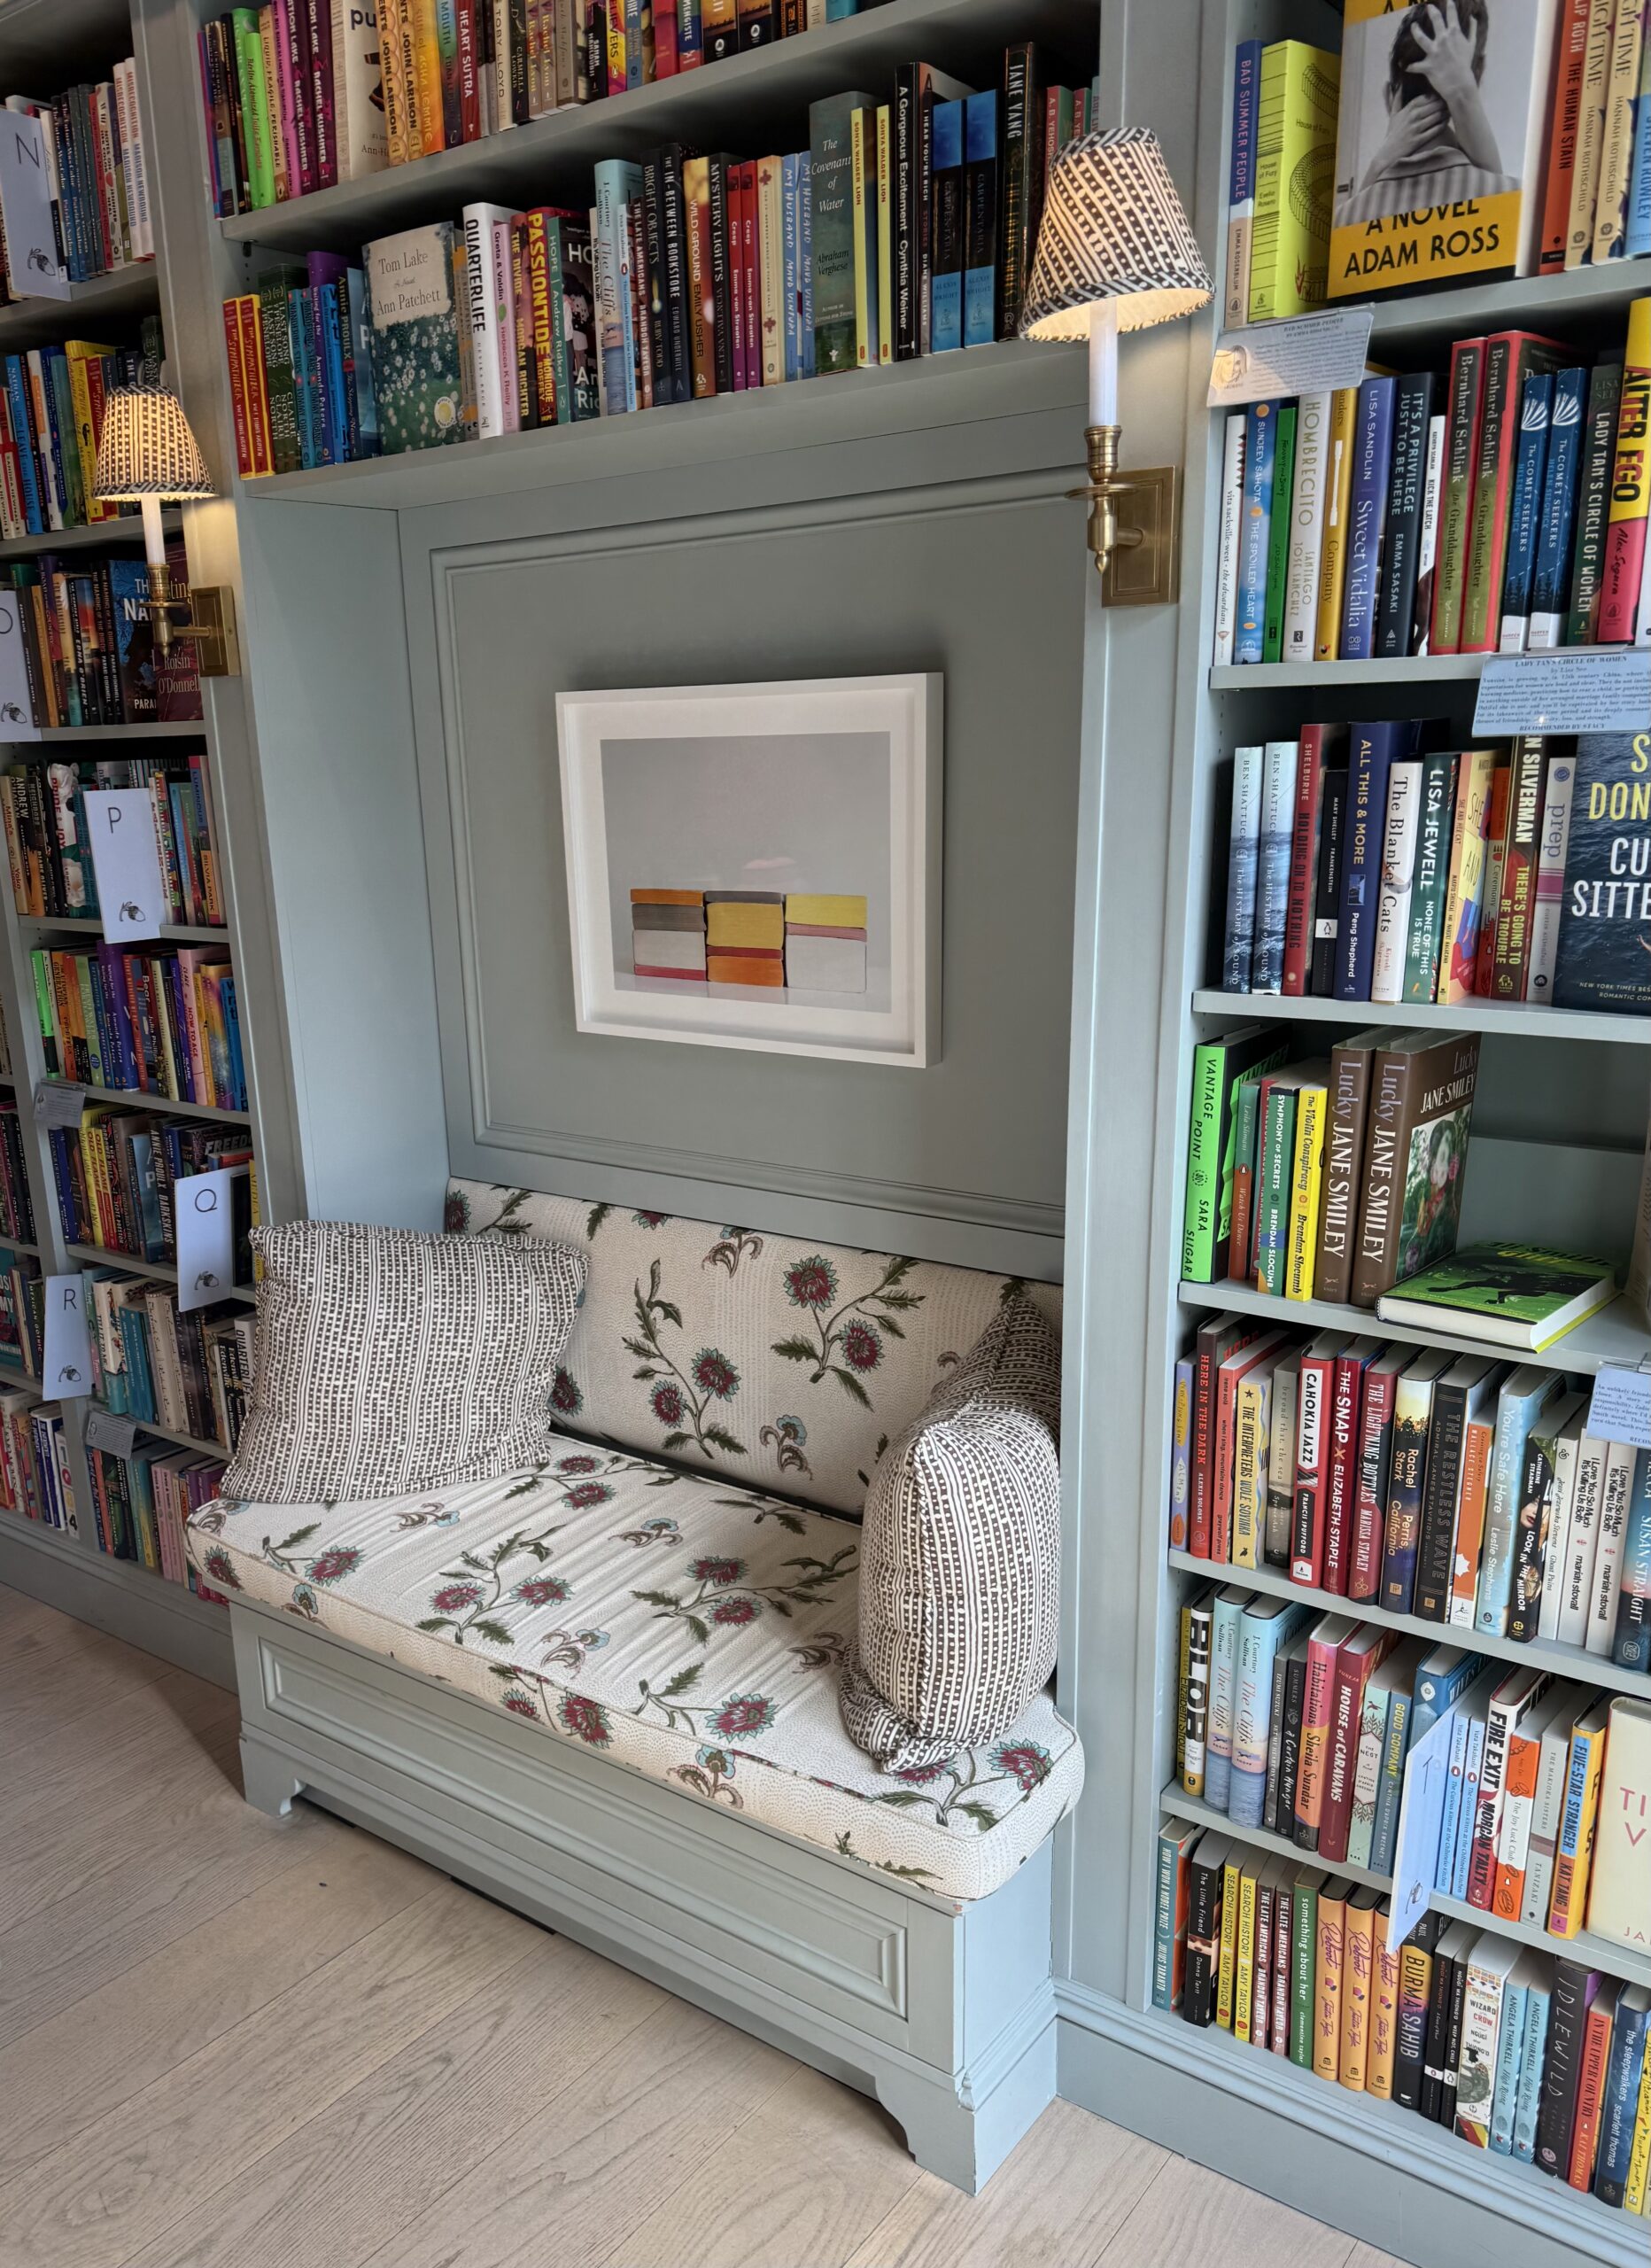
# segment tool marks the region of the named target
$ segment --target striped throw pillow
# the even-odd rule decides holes
[[[236,1452],[223,1478],[221,1495],[242,1501],[293,1503],[387,1497],[526,1468],[551,1452],[550,1394],[585,1281],[584,1255],[551,1240],[454,1237],[314,1221],[253,1231],[252,1243],[261,1260],[251,1403]]]

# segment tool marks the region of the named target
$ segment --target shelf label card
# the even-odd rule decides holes
[[[92,1384],[90,1348],[87,1314],[90,1294],[85,1278],[77,1272],[47,1276],[44,1280],[45,1329],[42,1382],[43,1394],[47,1397],[71,1398],[90,1394]]]
[[[174,1185],[180,1309],[187,1312],[221,1301],[232,1288],[235,1254],[233,1185],[238,1173],[236,1169],[221,1169],[203,1174],[180,1177]]]
[[[87,1097],[82,1090],[43,1077],[36,1085],[33,1100],[37,1122],[47,1129],[80,1129]]]
[[[8,589],[0,592],[0,742],[36,741],[40,731],[35,719],[25,653],[23,627],[15,594]]]
[[[50,202],[50,175],[43,122],[24,113],[7,111],[0,114],[0,209],[4,218],[7,251],[7,266],[14,293],[65,301],[71,296],[70,277],[58,256]]]
[[[167,905],[151,798],[147,789],[87,790],[83,799],[105,938],[113,941],[156,936],[159,932]]]
[[[1392,1900],[1386,1943],[1391,1953],[1402,1946],[1429,1907],[1434,1887],[1448,1775],[1453,1714],[1447,1710],[1432,1726],[1407,1758],[1394,1867]]]
[[[1623,648],[1586,648],[1487,661],[1480,680],[1473,727],[1476,735],[1532,733],[1631,732],[1643,730],[1651,716],[1651,651]]]
[[[1210,408],[1235,406],[1344,387],[1356,387],[1365,377],[1373,310],[1365,306],[1221,332],[1215,349],[1207,400]]]
[[[85,1440],[88,1447],[126,1457],[132,1454],[137,1430],[137,1421],[131,1417],[118,1415],[95,1404],[85,1414]]]
[[[1606,1364],[1595,1376],[1585,1430],[1590,1436],[1616,1441],[1651,1451],[1651,1371]]]

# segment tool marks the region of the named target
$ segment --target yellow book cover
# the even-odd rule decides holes
[[[386,154],[388,165],[396,166],[407,160],[405,103],[401,66],[400,16],[403,0],[377,0],[376,12],[380,43],[381,88],[385,125]]]
[[[1236,1936],[1231,2026],[1235,2038],[1246,2041],[1250,2039],[1253,2018],[1255,1919],[1258,1883],[1254,1860],[1245,1862],[1239,1878],[1238,1912]]]
[[[437,17],[437,0],[405,0],[413,21],[415,61],[417,81],[417,111],[422,153],[430,155],[445,148],[445,140],[439,46]],[[624,86],[624,30],[620,30],[620,86]],[[609,28],[610,71],[613,33]]]
[[[1570,201],[1564,262],[1568,271],[1587,263],[1590,255],[1605,137],[1606,106],[1610,80],[1612,47],[1618,0],[1592,0],[1587,20],[1581,88],[1575,129]]]
[[[876,279],[872,270],[874,250],[876,165],[875,114],[857,107],[851,117],[851,165],[857,367],[868,368],[877,361],[877,339],[874,327],[877,312]]]
[[[1216,2023],[1228,2031],[1232,2030],[1237,1928],[1241,1895],[1242,1860],[1236,1854],[1226,1861],[1223,1870],[1221,1926],[1217,1972]]]
[[[1230,1564],[1252,1570],[1259,1565],[1265,1519],[1271,1412],[1271,1364],[1263,1364],[1240,1379],[1236,1406],[1234,1483],[1231,1516]]]
[[[1306,1301],[1313,1298],[1325,1125],[1328,1108],[1328,1090],[1322,1086],[1304,1086],[1298,1093],[1296,1143],[1288,1231],[1288,1265],[1284,1296],[1291,1301]]]
[[[1295,40],[1283,40],[1267,46],[1262,56],[1255,157],[1255,208],[1250,239],[1248,319],[1251,322],[1306,314],[1325,302],[1329,242],[1330,193],[1334,173],[1340,66],[1338,56]]]
[[[1388,1950],[1387,1938],[1390,1915],[1384,1905],[1376,1909],[1373,1936],[1375,1974],[1365,2084],[1366,2092],[1384,2100],[1391,2100],[1396,2047],[1401,1954]]]
[[[1342,2085],[1351,2091],[1366,2092],[1375,1979],[1376,1891],[1367,1887],[1357,1891],[1348,1899],[1345,1921],[1337,2076]]]
[[[1317,2076],[1332,2083],[1338,2078],[1347,1884],[1332,1879],[1319,1894],[1314,1975],[1313,2069]]]
[[[1593,1935],[1624,1946],[1642,1957],[1651,1953],[1651,1700],[1621,1694],[1611,1703],[1588,1889],[1587,1928]]]
[[[1645,27],[1641,0],[1620,0],[1610,50],[1599,183],[1593,216],[1591,263],[1599,266],[1617,253],[1624,234],[1636,124],[1636,99],[1640,82]]]
[[[1434,8],[1394,6],[1392,0],[1345,0],[1328,290],[1331,299],[1533,273],[1538,263],[1555,26],[1555,0],[1445,0]]]
[[[425,154],[423,92],[421,82],[418,11],[419,0],[397,0],[396,9],[405,160],[410,162]]]
[[[1646,2216],[1651,2191],[1651,2054],[1647,2054],[1639,2088],[1624,2202],[1626,2211]]]
[[[892,364],[894,328],[893,306],[894,260],[892,202],[891,111],[888,105],[880,105],[876,116],[876,200],[878,264],[878,360],[880,364]]]
[[[76,449],[81,473],[86,522],[98,522],[117,517],[116,506],[93,500],[96,480],[97,435],[94,420],[91,387],[86,365],[89,361],[101,359],[113,351],[110,347],[76,340],[64,342],[75,425]]]
[[[1358,392],[1356,388],[1336,389],[1330,411],[1327,474],[1324,485],[1324,521],[1320,563],[1314,660],[1338,659],[1346,560],[1347,522],[1351,494]]]
[[[1577,1937],[1584,1926],[1606,1754],[1608,1705],[1601,1701],[1576,1724],[1567,1770],[1566,1794],[1546,1926],[1549,1935],[1567,1940]]]
[[[1178,1619],[1179,1638],[1177,1677],[1177,1703],[1175,1724],[1175,1760],[1177,1779],[1181,1780],[1184,1772],[1186,1736],[1186,1716],[1189,1688],[1192,1609],[1190,1598],[1182,1604]],[[5,808],[10,811],[9,797]]]
[[[1495,749],[1466,751],[1461,757],[1446,888],[1436,998],[1439,1005],[1456,1005],[1472,997],[1484,879],[1487,819],[1492,782],[1500,756]]]

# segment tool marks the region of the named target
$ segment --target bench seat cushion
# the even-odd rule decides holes
[[[1004,1738],[911,1772],[883,1772],[848,1738],[838,1707],[838,1673],[856,1627],[859,1526],[702,1476],[562,1438],[546,1464],[500,1478],[400,1498],[297,1507],[218,1501],[190,1521],[190,1556],[208,1585],[291,1613],[694,1797],[902,1878],[945,1899],[977,1899],[1009,1878],[1078,1798],[1083,1765],[1077,1738],[1042,1695]]]

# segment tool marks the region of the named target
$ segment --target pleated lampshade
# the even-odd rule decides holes
[[[1213,285],[1155,135],[1143,128],[1095,132],[1066,146],[1050,170],[1035,259],[1019,327],[1022,337],[1046,341],[1087,338],[1091,307],[1097,301],[1113,300],[1119,330],[1143,329],[1188,315],[1210,302]]]
[[[118,391],[108,399],[98,446],[94,494],[101,501],[201,499],[214,496],[215,489],[183,409],[175,394],[162,387],[136,386]]]

